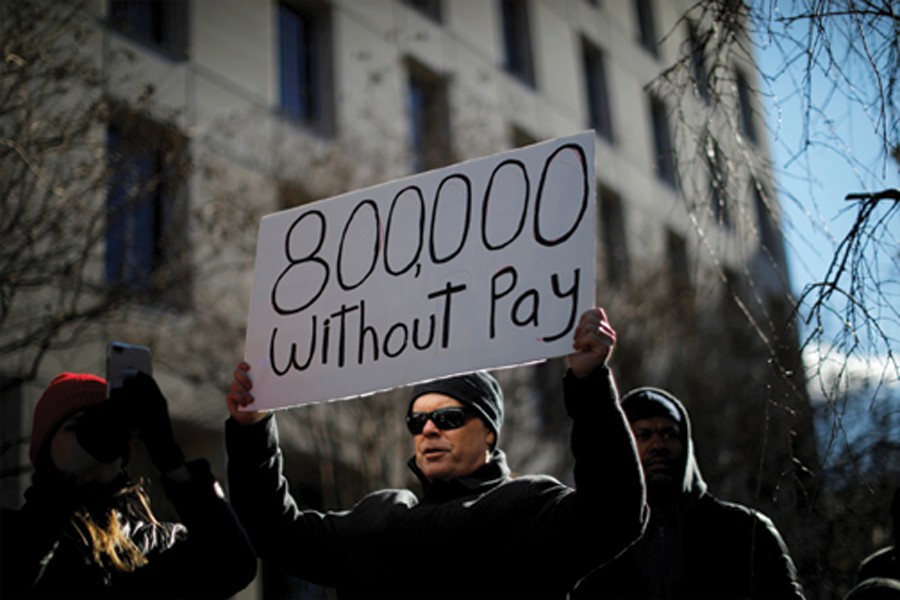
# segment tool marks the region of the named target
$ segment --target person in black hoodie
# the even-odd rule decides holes
[[[596,598],[716,598],[803,599],[804,593],[787,547],[772,521],[760,512],[738,504],[721,500],[709,493],[695,458],[690,419],[684,405],[668,391],[643,386],[622,397],[622,406],[633,431],[646,481],[651,520],[643,537],[625,553],[600,567],[582,580],[571,596],[577,600]]]
[[[204,460],[186,462],[172,431],[166,401],[152,377],[142,374],[129,379],[107,399],[106,381],[91,374],[66,372],[56,376],[40,397],[33,415],[30,456],[35,471],[21,510],[3,510],[0,528],[2,547],[1,598],[160,598],[229,597],[248,585],[255,577],[257,562],[251,543]],[[181,522],[161,522],[154,516],[146,490],[126,473],[133,430],[138,431],[152,461],[162,474],[162,484],[179,515]]]
[[[646,512],[643,481],[634,446],[607,363],[616,335],[601,308],[584,312],[576,329],[564,385],[565,404],[574,423],[571,442],[575,460],[575,490],[550,477],[539,475],[513,478],[498,444],[503,418],[503,394],[495,379],[483,372],[427,382],[414,387],[406,418],[416,451],[408,464],[424,486],[421,497],[408,490],[380,490],[365,497],[350,510],[326,513],[301,510],[288,490],[274,414],[241,411],[251,400],[252,383],[245,362],[237,367],[227,401],[232,415],[225,426],[232,500],[266,567],[270,566],[320,585],[335,588],[340,597],[387,598],[562,598],[593,565],[619,554],[642,533]]]
[[[891,515],[892,544],[879,549],[866,557],[859,563],[854,587],[846,594],[843,600],[861,600],[869,598],[900,598],[900,487],[894,493],[890,509]]]

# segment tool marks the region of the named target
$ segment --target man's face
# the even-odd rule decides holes
[[[652,485],[663,484],[667,485],[680,483],[682,475],[681,468],[683,448],[680,427],[676,422],[667,417],[653,417],[634,421],[631,425],[647,484]]]
[[[460,428],[440,430],[430,418],[426,423],[421,433],[414,435],[416,465],[429,481],[448,481],[470,474],[488,462],[490,446],[494,439],[494,434],[479,417],[472,415],[467,417],[464,424]],[[463,407],[464,405],[452,397],[437,393],[430,393],[417,397],[412,408],[412,413],[425,413],[448,407]]]

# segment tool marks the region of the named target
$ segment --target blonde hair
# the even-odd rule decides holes
[[[78,510],[73,517],[73,524],[82,541],[89,550],[94,561],[100,566],[126,572],[132,572],[148,563],[147,557],[122,527],[122,510],[115,506],[105,508],[99,519],[86,510]],[[124,499],[128,513],[137,510],[154,525],[160,525],[150,509],[150,503],[146,493],[139,484],[132,484],[122,490],[115,497]]]

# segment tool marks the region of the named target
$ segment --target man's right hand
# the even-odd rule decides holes
[[[233,373],[233,380],[226,398],[227,405],[233,419],[242,425],[250,425],[258,422],[265,418],[268,413],[263,411],[248,411],[240,409],[253,403],[254,398],[251,392],[252,386],[252,381],[249,375],[250,365],[243,361],[238,364]]]

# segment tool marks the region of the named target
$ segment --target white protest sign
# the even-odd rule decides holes
[[[245,350],[254,383],[255,409],[273,409],[351,397],[457,373],[511,366],[571,353],[573,331],[581,313],[592,306],[595,284],[594,133],[590,131],[416,175],[265,216],[260,223]]]

